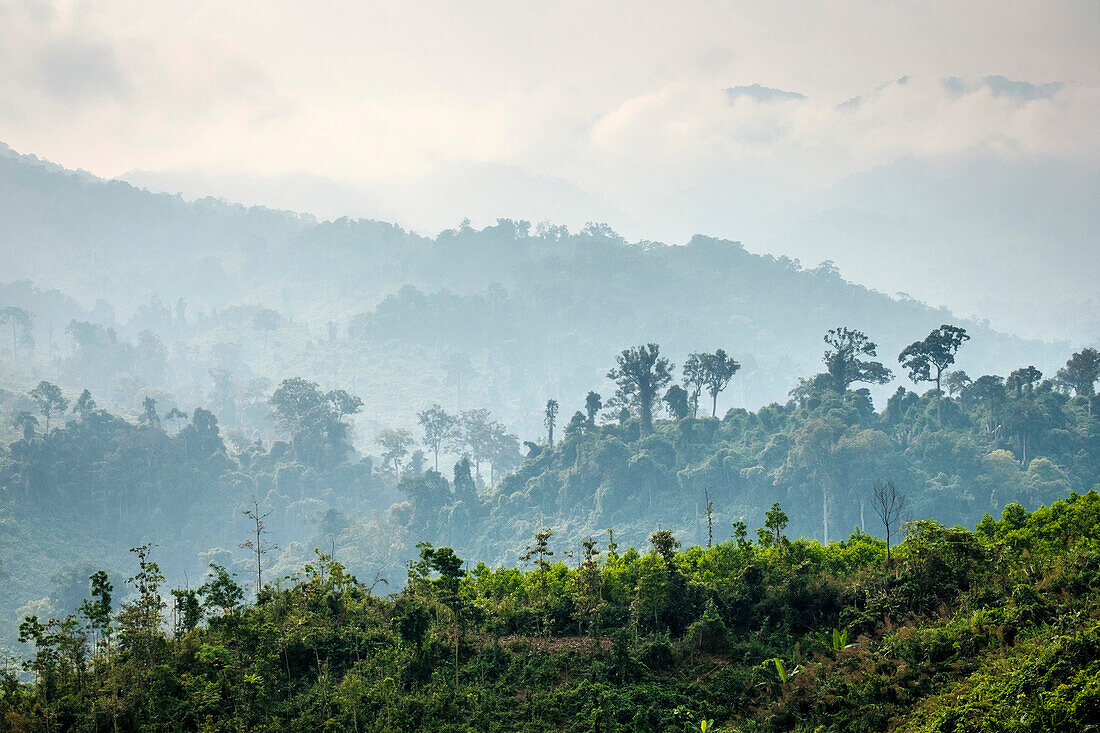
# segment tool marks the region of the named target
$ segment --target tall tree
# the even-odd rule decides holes
[[[908,371],[911,380],[915,383],[935,381],[937,394],[941,392],[941,380],[943,372],[955,362],[955,356],[962,344],[971,338],[963,328],[945,324],[934,330],[922,341],[912,343],[899,354],[898,360]],[[934,369],[935,377],[931,376]]]
[[[846,392],[851,384],[857,382],[876,384],[886,384],[892,377],[892,372],[880,362],[865,358],[877,356],[877,346],[863,332],[845,327],[838,327],[827,332],[823,340],[829,347],[825,352],[823,360],[832,379],[834,388],[841,393]]]
[[[718,394],[726,388],[732,378],[740,369],[740,363],[728,356],[723,349],[718,349],[712,354],[705,354],[703,361],[705,386],[712,399],[712,417],[716,417],[716,403]]]
[[[489,424],[487,457],[490,462],[490,485],[494,484],[495,474],[499,472],[507,472],[517,467],[522,460],[519,447],[518,437],[514,434],[507,432],[507,428],[501,423],[496,420]]]
[[[658,391],[670,382],[673,366],[667,358],[660,356],[658,344],[653,343],[623,350],[617,357],[617,367],[609,371],[608,378],[616,382],[618,388],[617,395],[624,403],[632,402],[638,405],[640,420],[640,430],[643,435],[651,433],[653,429],[652,420],[653,403]]]
[[[18,335],[28,336],[33,328],[33,316],[27,311],[21,308],[13,306],[8,306],[0,309],[0,323],[9,323],[12,333],[12,357],[14,361],[17,356]]]
[[[69,403],[67,399],[63,397],[60,388],[53,384],[43,380],[34,388],[30,392],[30,397],[34,400],[45,419],[45,432],[49,433],[51,415],[65,412]]]
[[[548,431],[548,444],[552,449],[554,442],[554,429],[559,409],[559,403],[555,399],[551,399],[546,402],[544,417],[544,424]]]
[[[456,453],[470,458],[474,463],[476,475],[480,478],[480,463],[489,459],[490,445],[492,439],[491,432],[492,423],[489,410],[484,408],[474,408],[462,412],[457,418],[456,427],[451,444]]]
[[[450,415],[438,404],[434,404],[428,409],[418,413],[417,417],[423,433],[423,444],[431,449],[434,455],[434,469],[438,471],[439,452],[443,444],[452,437],[456,430],[457,424],[456,418]]]
[[[375,442],[384,449],[383,461],[393,466],[396,480],[400,481],[400,469],[401,461],[408,453],[408,448],[415,442],[409,430],[388,428],[381,431],[376,437]]]
[[[789,519],[779,503],[775,502],[772,507],[766,514],[765,529],[758,530],[758,534],[763,544],[768,545],[781,545],[784,538],[782,534],[788,523]]]
[[[1100,378],[1100,352],[1093,348],[1085,348],[1081,352],[1077,352],[1072,355],[1064,367],[1057,372],[1057,378],[1072,388],[1078,396],[1091,396],[1095,394],[1095,384]]]
[[[589,429],[595,428],[595,420],[598,413],[603,407],[602,398],[600,394],[593,391],[589,391],[585,400],[585,410]]]
[[[691,409],[691,415],[694,419],[697,415],[699,400],[702,391],[706,383],[706,373],[705,360],[706,354],[696,352],[689,355],[683,367],[682,382],[688,393],[689,402]]]

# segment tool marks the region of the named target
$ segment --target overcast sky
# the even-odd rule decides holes
[[[343,180],[380,181],[415,178],[448,161],[496,162],[569,179],[597,192],[626,184],[645,172],[667,179],[660,186],[682,186],[723,166],[742,165],[812,184],[905,152],[934,153],[985,145],[1013,153],[1097,153],[1097,86],[1100,82],[1100,2],[788,2],[469,2],[279,2],[274,0],[167,3],[116,0],[0,1],[0,138],[13,147],[110,177],[131,169],[197,168],[268,173],[306,171]],[[1038,106],[988,94],[952,96],[937,82],[946,77],[983,77],[991,74],[1034,83],[1072,82]],[[792,104],[731,103],[721,89],[754,83],[804,94],[808,99]],[[872,100],[862,111],[839,110],[837,104],[867,94]],[[916,83],[880,90],[880,85],[907,76]],[[643,190],[659,184],[635,182]]]
[[[463,212],[486,224],[495,216],[606,220],[634,238],[675,239],[699,231],[751,241],[750,215],[762,191],[780,191],[765,204],[780,208],[793,194],[822,191],[848,176],[903,159],[946,161],[980,155],[1010,161],[1097,163],[1100,152],[1100,2],[857,0],[795,2],[490,0],[373,2],[248,0],[172,3],[143,0],[0,0],[0,139],[16,149],[110,178],[138,170],[162,174],[166,189],[190,175],[192,193],[216,193],[327,215],[376,213],[423,231],[455,223]],[[756,84],[793,94],[772,96],[724,91]],[[738,199],[745,217],[721,219],[731,197]],[[250,191],[226,181],[283,181]],[[510,195],[521,188],[531,195],[514,203]],[[987,81],[992,75],[1027,84]]]

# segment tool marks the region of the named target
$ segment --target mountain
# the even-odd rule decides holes
[[[101,300],[100,313],[115,313],[117,334],[131,340],[147,329],[168,345],[181,344],[173,369],[190,376],[151,384],[183,403],[205,404],[214,383],[185,362],[236,348],[230,369],[274,382],[298,374],[361,392],[371,407],[361,426],[364,444],[379,427],[401,422],[412,428],[412,414],[435,401],[453,408],[485,405],[524,433],[541,432],[541,405],[551,396],[572,410],[604,377],[620,348],[655,341],[679,364],[693,351],[723,347],[745,365],[719,408],[784,402],[799,378],[820,371],[824,331],[842,325],[863,330],[878,344],[883,361],[896,367],[893,355],[944,322],[958,322],[973,336],[958,365],[972,374],[1007,371],[1030,363],[1049,374],[1066,360],[1070,345],[1022,340],[905,297],[890,297],[847,281],[830,265],[807,269],[787,258],[752,254],[736,242],[698,236],[681,246],[626,241],[606,226],[592,225],[579,232],[509,220],[478,230],[464,225],[429,239],[388,223],[358,219],[317,220],[311,215],[147,192],[120,181],[107,181],[10,152],[0,156],[0,250],[7,280],[32,280],[39,288],[56,288],[88,309]],[[284,323],[269,336],[259,334],[253,319],[258,306],[275,308]],[[62,344],[64,324],[39,320],[36,343]],[[457,381],[444,367],[455,354],[471,363],[471,377]],[[132,389],[113,403],[129,409],[134,401]],[[889,384],[873,393],[880,399],[895,388]]]

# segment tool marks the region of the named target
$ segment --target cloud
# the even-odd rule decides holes
[[[129,90],[129,85],[112,47],[105,43],[90,41],[74,37],[69,37],[47,44],[36,53],[33,61],[26,70],[26,83],[56,101],[71,105],[101,100],[105,97],[119,98],[125,96]]]
[[[82,20],[86,9],[83,3],[52,3],[32,1],[5,4],[0,9],[0,94],[12,104],[20,98],[24,106],[32,106],[36,99],[68,107],[124,97],[130,91],[127,75],[113,45],[85,27]]]
[[[904,77],[840,106],[830,98],[794,96],[756,85],[733,88],[751,91],[732,95],[726,90],[701,90],[678,84],[627,100],[592,124],[577,176],[588,189],[607,190],[623,185],[657,196],[728,170],[750,177],[777,178],[809,189],[825,187],[851,174],[902,158],[990,154],[1006,157],[1096,158],[1100,152],[1100,132],[1094,122],[1100,114],[1100,88],[1066,82],[1031,84],[998,77],[940,79],[924,77]]]

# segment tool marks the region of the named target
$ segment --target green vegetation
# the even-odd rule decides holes
[[[0,675],[0,731],[93,730],[254,731],[790,731],[986,731],[991,720],[1010,721],[1014,731],[1095,730],[1100,710],[1100,494],[1073,495],[1031,513],[1012,503],[998,522],[986,516],[974,532],[924,519],[910,523],[890,562],[883,542],[861,532],[827,545],[783,536],[778,505],[760,544],[744,538],[682,550],[669,530],[653,533],[648,553],[585,541],[582,554],[562,561],[567,549],[542,531],[528,553],[539,560],[529,572],[479,563],[468,570],[453,549],[422,543],[404,591],[380,598],[325,552],[290,577],[266,586],[253,604],[230,574],[215,564],[198,590],[176,589],[171,610],[161,598],[163,577],[147,546],[134,549],[139,570],[128,582],[131,598],[113,613],[110,582],[101,573],[91,576],[91,597],[76,614],[57,619],[26,618],[19,631],[30,659]]]
[[[560,409],[555,399],[545,403],[545,439],[521,457],[518,439],[481,407],[452,414],[435,404],[419,414],[419,433],[390,427],[376,434],[381,460],[365,457],[353,448],[348,422],[364,407],[357,396],[298,378],[283,380],[266,402],[277,440],[226,443],[216,416],[204,408],[161,414],[156,399],[147,397],[133,423],[101,409],[88,391],[69,399],[45,381],[10,403],[15,437],[0,453],[0,546],[8,592],[0,596],[0,644],[13,645],[18,617],[62,617],[80,604],[84,577],[100,566],[116,574],[132,544],[157,544],[162,567],[173,582],[200,576],[209,562],[247,570],[255,585],[308,563],[312,548],[325,548],[354,573],[398,586],[420,540],[499,566],[513,565],[536,534],[549,528],[571,553],[612,528],[622,544],[642,545],[655,530],[668,527],[685,544],[711,545],[737,526],[773,526],[766,509],[779,501],[788,534],[827,540],[858,530],[893,540],[904,521],[918,517],[966,526],[1012,502],[1031,507],[1098,486],[1100,415],[1088,378],[1044,380],[1033,367],[971,380],[958,370],[942,376],[947,393],[898,390],[877,413],[866,390],[842,390],[833,372],[848,359],[847,375],[884,370],[863,334],[842,328],[828,333],[823,362],[831,370],[799,382],[790,401],[751,412],[734,408],[720,418],[689,416],[700,393],[728,385],[736,362],[721,351],[695,354],[677,386],[674,367],[654,344],[625,350],[611,371],[621,388],[607,400],[591,391],[558,436],[551,436]],[[440,452],[461,455],[448,478],[435,468]],[[889,506],[881,506],[880,488],[894,492]],[[680,408],[661,417],[657,407],[671,402]],[[642,432],[647,403],[651,430]]]

